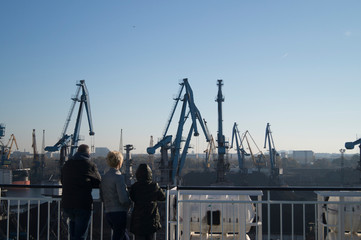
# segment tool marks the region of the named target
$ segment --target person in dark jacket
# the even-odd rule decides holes
[[[61,203],[63,210],[64,217],[68,220],[69,231],[70,235],[70,240],[84,240],[87,238],[92,208],[93,200],[91,193],[92,192],[92,188],[99,187],[101,179],[100,175],[96,166],[93,162],[90,161],[90,151],[88,145],[83,144],[78,147],[77,153],[76,153],[67,161],[65,163],[61,170],[61,179],[63,192],[62,193],[62,199]]]
[[[131,221],[130,230],[135,236],[135,240],[154,240],[154,233],[161,228],[159,211],[157,201],[165,201],[165,194],[163,190],[159,187],[158,183],[152,181],[152,172],[150,168],[147,164],[140,164],[136,172],[136,176],[137,182],[132,185],[129,191],[130,197],[134,204],[134,208],[131,217]]]

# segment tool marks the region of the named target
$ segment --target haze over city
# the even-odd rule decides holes
[[[361,1],[304,1],[300,2],[278,1],[180,1],[80,1],[0,1],[0,69],[1,108],[0,123],[6,124],[6,136],[1,140],[6,143],[11,134],[15,134],[20,150],[31,151],[32,130],[36,129],[39,152],[42,139],[42,130],[46,130],[45,145],[53,145],[59,138],[71,105],[71,97],[76,91],[76,81],[84,79],[88,88],[95,136],[95,147],[105,147],[115,150],[119,149],[120,132],[123,128],[123,144],[134,144],[134,153],[145,153],[152,134],[155,144],[162,135],[179,88],[178,83],[184,78],[188,78],[193,91],[195,102],[213,137],[217,135],[217,79],[223,79],[223,124],[225,137],[231,142],[232,125],[236,121],[241,132],[248,130],[263,150],[266,124],[270,122],[276,150],[311,150],[315,152],[337,153],[348,142],[361,137],[360,81],[361,73],[361,26]],[[203,152],[207,145],[203,134],[192,140],[195,152]],[[81,133],[85,138],[85,143],[91,144],[86,114],[83,114]],[[179,114],[175,114],[169,134],[175,135]],[[77,110],[76,106],[68,132],[72,133]],[[359,153],[358,147],[345,153]],[[184,128],[184,137],[188,132],[189,127]]]

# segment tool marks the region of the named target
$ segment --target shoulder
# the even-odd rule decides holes
[[[160,189],[160,187],[158,183],[156,182],[152,182],[151,181],[150,186],[156,190]]]

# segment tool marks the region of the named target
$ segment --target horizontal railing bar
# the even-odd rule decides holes
[[[325,187],[319,186],[315,187],[297,186],[290,187],[264,186],[177,186],[177,190],[233,190],[237,191],[242,190],[259,190],[286,191],[361,191],[361,187],[335,187],[323,186]]]
[[[248,190],[257,190],[268,191],[266,190],[275,191],[361,191],[361,187],[339,187],[319,186],[315,187],[299,186],[288,187],[266,186],[173,186],[178,188],[176,189],[179,190],[219,190],[233,191]],[[29,185],[11,184],[0,184],[0,188],[62,188],[62,185],[54,185],[46,184],[48,185],[33,184]],[[167,189],[172,190],[170,186],[162,186],[163,189]]]
[[[0,184],[0,188],[62,188],[62,185],[51,185],[47,184],[49,185],[33,184],[29,185],[13,184]]]
[[[212,200],[178,200],[178,202],[189,203],[195,202],[198,203],[224,203],[231,204],[240,203],[245,204],[249,203],[272,204],[276,205],[281,204],[292,204],[299,205],[304,204],[308,205],[325,204],[348,204],[352,205],[361,203],[358,201],[308,201],[294,201],[268,200],[270,201],[265,200],[261,201],[253,200],[247,201],[243,200],[214,200],[210,199]]]

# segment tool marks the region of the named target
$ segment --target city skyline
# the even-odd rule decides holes
[[[338,153],[345,143],[361,137],[360,83],[361,41],[361,2],[357,1],[298,2],[279,1],[275,2],[215,1],[152,2],[142,1],[133,2],[111,1],[104,3],[93,1],[32,2],[22,1],[6,1],[0,3],[0,24],[3,35],[0,39],[1,123],[6,124],[6,135],[1,141],[6,144],[11,134],[15,134],[20,150],[31,151],[32,130],[36,129],[38,152],[42,144],[42,131],[45,130],[45,146],[53,146],[60,136],[71,104],[71,97],[76,91],[76,81],[84,79],[88,88],[95,135],[94,146],[119,150],[121,128],[123,131],[123,144],[134,144],[134,153],[145,153],[150,141],[150,136],[154,136],[154,144],[161,137],[179,87],[179,82],[184,78],[188,78],[198,109],[206,120],[211,134],[216,138],[217,132],[217,79],[223,79],[223,122],[224,134],[230,142],[234,121],[242,132],[249,131],[262,151],[267,151],[263,148],[266,124],[270,122],[276,150],[311,150],[315,152]],[[193,150],[202,153],[207,145],[202,134],[192,140]],[[91,145],[85,113],[80,132],[85,138],[84,143]],[[179,115],[175,114],[169,134],[175,135]],[[73,131],[77,107],[69,126],[68,134]],[[183,134],[186,138],[189,127],[185,126]],[[360,153],[356,148],[345,153]]]

